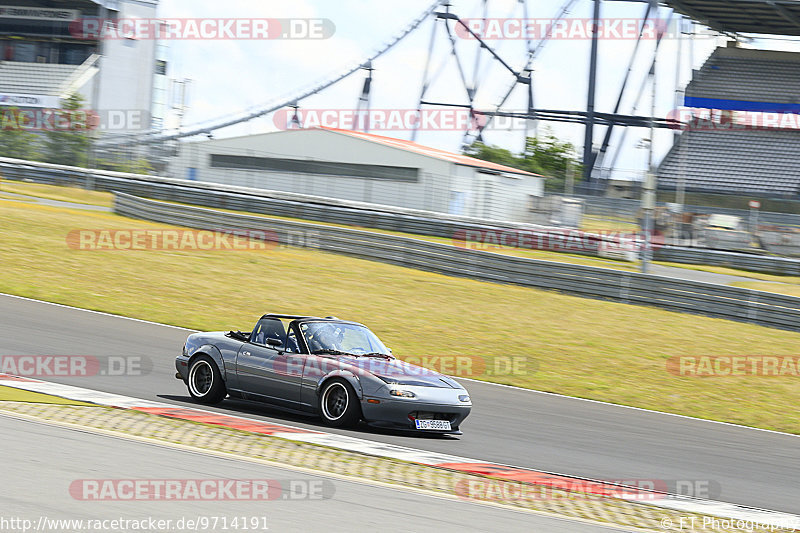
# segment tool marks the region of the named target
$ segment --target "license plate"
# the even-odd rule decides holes
[[[415,420],[416,429],[425,430],[451,430],[450,421],[446,420]]]

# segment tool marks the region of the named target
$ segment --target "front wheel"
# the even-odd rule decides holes
[[[227,394],[226,388],[223,382],[221,374],[215,362],[208,355],[201,355],[193,361],[189,369],[188,382],[188,389],[192,397],[200,403],[207,404],[216,404],[223,400]]]
[[[327,382],[324,386],[319,396],[319,412],[322,419],[325,424],[332,427],[346,427],[355,425],[361,419],[361,411],[358,399],[352,386],[344,379],[336,378]]]

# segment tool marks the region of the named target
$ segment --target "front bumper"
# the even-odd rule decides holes
[[[184,381],[184,383],[188,383],[188,374],[189,370],[188,365],[189,358],[182,354],[177,357],[175,362],[176,372],[176,378]]]
[[[472,406],[470,402],[460,402],[459,404],[399,399],[372,398],[372,399],[381,401],[377,404],[369,402],[370,398],[366,397],[361,401],[363,417],[366,423],[373,426],[409,430],[419,433],[461,434],[460,425],[470,413]],[[426,413],[420,419],[426,418],[430,414],[435,414],[437,419],[450,420],[451,430],[417,430],[413,420],[408,416],[412,413]]]

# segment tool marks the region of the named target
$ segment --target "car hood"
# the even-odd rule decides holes
[[[396,383],[408,385],[461,389],[460,385],[451,378],[435,371],[396,359],[388,359],[372,357],[356,357],[343,356],[336,358],[340,361],[357,368],[362,372],[374,375],[388,383]]]

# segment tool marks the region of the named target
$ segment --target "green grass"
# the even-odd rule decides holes
[[[800,285],[794,285],[778,283],[761,282],[757,282],[734,282],[732,285],[756,290],[781,294],[791,296],[800,297]]]
[[[775,282],[775,284],[786,284],[800,286],[800,277],[794,276],[788,276],[741,270],[728,267],[705,265],[697,265],[663,262],[657,264],[661,264],[667,266],[683,268],[689,270],[703,271],[726,275],[750,278],[757,280],[771,282]]]
[[[24,402],[33,403],[42,403],[63,405],[95,406],[93,404],[77,401],[50,395],[33,392],[10,387],[0,386],[0,401]]]
[[[608,268],[629,271],[639,271],[638,265],[634,263],[612,259],[563,252],[533,249],[518,248],[509,246],[485,246],[481,243],[470,242],[466,243],[462,240],[432,236],[420,235],[388,230],[324,222],[286,217],[270,216],[257,213],[244,213],[250,216],[256,216],[264,218],[326,225],[332,227],[338,227],[411,238],[444,244],[462,246],[492,252],[541,260],[583,265]],[[243,212],[227,209],[213,208],[219,211],[239,214]],[[175,202],[164,202],[179,205],[186,205]]]
[[[4,180],[0,182],[0,193],[7,192],[26,195],[41,198],[82,204],[97,205],[108,207],[112,206],[113,195],[109,193],[94,191],[73,187],[66,187]],[[11,198],[7,194],[6,197]]]
[[[334,315],[367,323],[399,357],[475,355],[485,357],[490,366],[501,358],[516,357],[527,365],[525,371],[497,376],[480,375],[476,377],[523,387],[778,430],[800,433],[800,421],[796,408],[800,390],[798,378],[679,378],[666,371],[666,359],[678,355],[796,355],[800,334],[741,323],[577,297],[527,288],[456,278],[305,249],[281,247],[267,251],[81,251],[68,248],[65,238],[71,229],[157,228],[166,226],[106,214],[42,206],[19,202],[1,202],[0,291],[54,302],[203,330],[248,329],[263,312]]]
[[[607,232],[624,231],[629,232],[634,231],[638,231],[638,226],[636,222],[624,218],[616,217],[600,217],[589,215],[584,215],[581,224],[581,230],[589,232]]]
[[[0,185],[0,197],[17,199],[9,195],[2,195],[3,191],[11,192],[35,197],[111,207],[114,196],[110,193],[84,190],[77,188],[19,182],[2,181]],[[631,271],[637,271],[635,264],[610,259],[543,250],[532,250],[506,247],[488,248],[488,251],[545,260]],[[357,227],[361,230],[413,238],[446,244],[454,244],[453,239],[419,235],[369,228]],[[320,222],[284,217],[269,216],[256,213],[246,213],[253,216],[300,222],[310,222],[321,224]],[[352,228],[353,226],[329,223],[323,223],[328,226]],[[225,212],[242,213],[234,210],[218,209]]]
[[[18,182],[1,181],[0,186],[0,198],[3,190],[36,197],[111,207],[114,196],[110,193],[91,191],[77,188]],[[618,260],[552,251],[497,247],[487,249],[489,251],[541,260],[600,267],[628,271],[640,271],[638,264]],[[694,265],[665,262],[654,262],[660,265],[751,278],[755,280],[780,282],[800,286],[800,277],[781,276],[706,265]],[[585,222],[583,231],[611,230],[631,231],[631,224],[622,219],[607,220],[589,216],[584,218]],[[417,235],[370,228],[357,227],[361,230],[407,237],[446,244],[454,244],[453,239]],[[276,217],[253,213],[246,213],[252,216],[302,222],[309,222],[336,227],[353,228],[342,224],[323,223],[286,217]],[[240,213],[238,211],[218,209],[225,212]],[[17,199],[10,196],[4,196],[10,199]],[[788,288],[790,295],[793,288]],[[779,291],[779,287],[772,290]],[[478,246],[470,245],[482,249]]]

